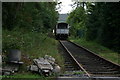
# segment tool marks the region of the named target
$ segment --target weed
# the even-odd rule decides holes
[[[113,52],[113,51],[97,43],[93,41],[87,41],[83,38],[79,38],[75,39],[76,38],[70,38],[71,41],[76,43],[84,47],[85,47],[99,55],[105,58],[118,64],[120,64],[119,61],[119,56],[120,56],[117,52]]]
[[[17,49],[21,50],[22,54],[22,61],[24,62],[23,66],[22,66],[20,71],[18,72],[19,73],[14,76],[17,77],[29,77],[27,78],[32,77],[37,77],[40,75],[33,75],[28,73],[26,69],[27,66],[31,64],[32,64],[32,59],[42,57],[45,55],[49,55],[55,58],[57,63],[60,65],[61,65],[65,64],[63,62],[62,56],[58,53],[58,44],[57,40],[54,39],[49,37],[45,34],[44,34],[37,32],[26,32],[15,30],[13,31],[3,30],[3,55],[4,55],[8,54],[5,52],[10,49]]]

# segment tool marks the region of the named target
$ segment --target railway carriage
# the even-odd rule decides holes
[[[67,39],[69,35],[69,27],[70,27],[67,23],[63,22],[59,23],[56,25],[55,31],[55,35],[56,39]]]

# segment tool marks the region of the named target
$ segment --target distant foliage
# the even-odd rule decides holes
[[[68,20],[68,22],[72,24],[72,28],[76,27],[77,28],[77,29],[74,29],[76,33],[78,29],[79,31],[79,28],[84,26],[86,28],[83,28],[84,30],[85,35],[82,37],[85,37],[87,41],[88,40],[97,41],[97,42],[114,50],[120,52],[120,22],[119,24],[120,20],[120,2],[109,3],[109,2],[106,3],[104,2],[100,3],[86,3],[87,10],[86,8],[85,11],[87,13],[81,13],[80,10],[83,10],[81,7],[81,6],[75,9],[74,11],[70,13]],[[83,14],[86,14],[86,18],[83,18]],[[84,24],[80,24],[82,25],[79,24],[83,22],[84,20]],[[80,12],[77,14],[76,14],[78,11]],[[79,11],[78,9],[78,8],[80,9]],[[74,17],[73,15],[74,13]]]
[[[49,30],[50,30],[55,26],[58,16],[58,12],[55,11],[55,9],[56,3],[54,2],[28,2],[30,3],[26,2],[25,3],[21,2],[12,2],[10,3],[6,2],[2,4],[3,6],[2,5],[3,13],[2,17],[3,21],[3,29],[12,30],[15,28],[24,28],[25,31],[31,31],[46,32]]]
[[[71,12],[67,20],[68,23],[71,25],[71,33],[72,33],[72,35],[81,37],[83,35],[83,33],[81,34],[79,33],[79,31],[82,31],[85,30],[85,20],[86,20],[86,14],[85,14],[85,11],[83,7],[78,7],[73,12]],[[79,34],[80,34],[80,35]]]
[[[3,51],[10,49],[20,49],[25,47],[27,48],[24,49],[28,49],[27,47],[31,48],[30,47],[33,45],[35,45],[34,40],[39,40],[35,43],[40,42],[40,36],[44,37],[45,36],[41,34],[49,35],[47,33],[53,32],[52,31],[52,30],[56,24],[58,16],[58,11],[57,13],[55,9],[56,3],[54,2],[22,2],[6,2],[2,3],[2,31],[3,43],[2,41],[3,47],[2,45]]]

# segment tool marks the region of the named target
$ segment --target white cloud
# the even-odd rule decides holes
[[[61,14],[65,13],[69,13],[72,9],[73,8],[69,5],[73,4],[72,0],[59,0],[59,2],[62,2],[61,6],[61,10],[58,12]]]

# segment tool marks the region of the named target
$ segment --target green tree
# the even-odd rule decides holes
[[[55,10],[56,3],[54,2],[38,2],[40,3],[35,2],[31,2],[27,3],[28,2],[23,3],[25,2],[20,3],[16,2],[17,3],[13,2],[9,3],[5,2],[4,4],[3,2],[3,27],[4,29],[13,30],[15,28],[23,28],[25,32],[26,31],[33,31],[44,32],[48,32],[48,30],[51,30],[55,25],[57,21],[58,16],[58,12],[56,11]]]
[[[85,29],[86,13],[85,10],[82,6],[78,7],[77,7],[74,11],[70,13],[68,18],[67,21],[71,26],[71,31],[72,35],[76,36],[80,36],[82,35],[78,35],[79,30],[80,31],[84,31]]]
[[[81,6],[76,8],[73,12],[71,12],[68,19],[68,23],[72,26],[72,30],[73,32],[71,33],[77,34],[78,30],[83,29],[85,34],[84,36],[86,39],[87,40],[95,41],[107,47],[109,47],[109,48],[114,50],[120,52],[120,26],[119,28],[120,24],[119,25],[120,17],[120,2],[108,3],[110,2],[105,3],[107,2],[102,2],[98,3],[86,3],[86,5],[87,9],[82,9],[83,5],[81,8]]]

